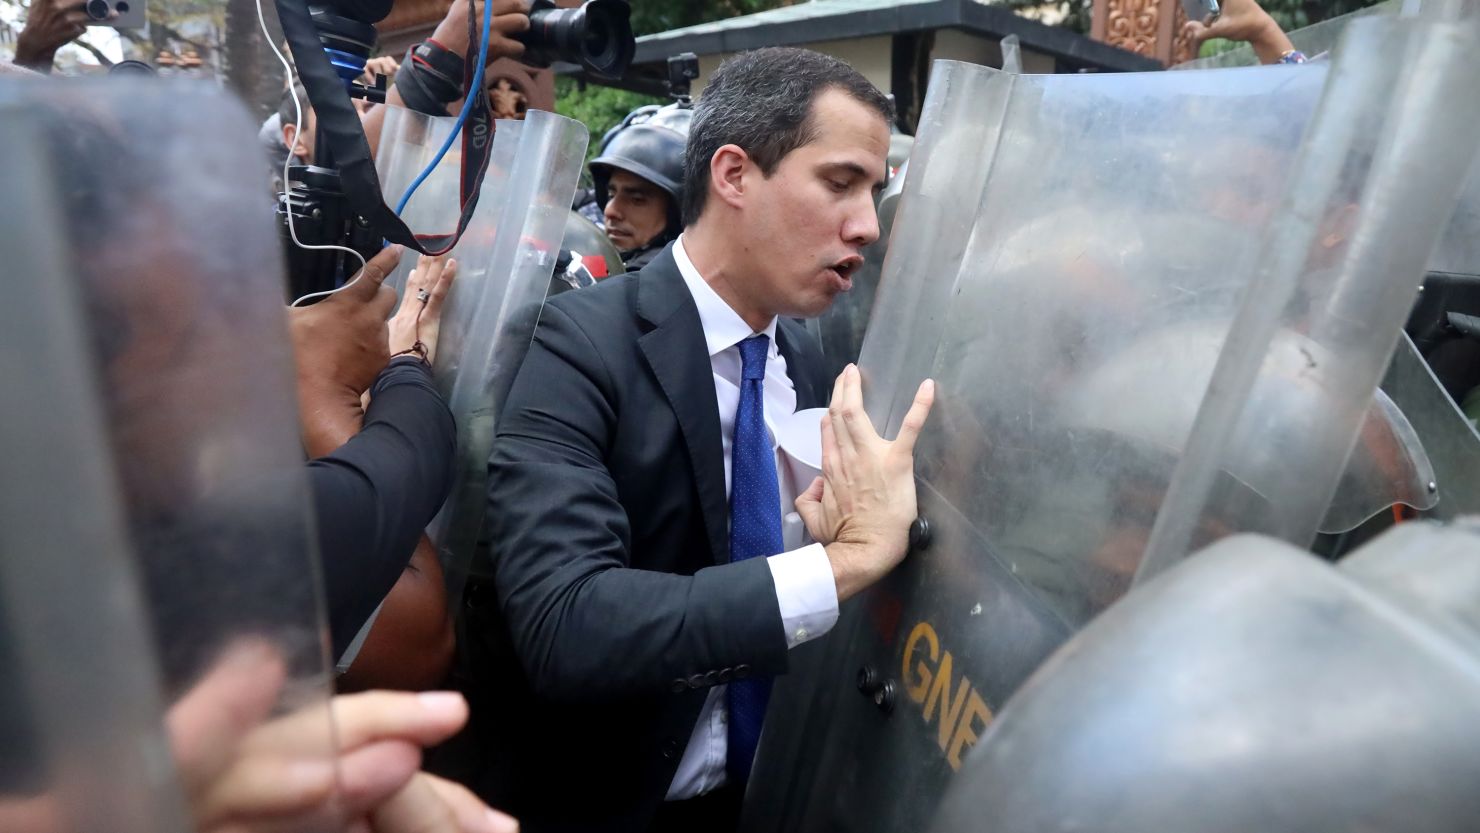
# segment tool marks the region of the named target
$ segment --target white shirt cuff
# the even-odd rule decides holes
[[[835,624],[839,615],[837,593],[831,564],[821,543],[767,557],[767,562],[772,573],[788,647],[794,647],[828,632]]]

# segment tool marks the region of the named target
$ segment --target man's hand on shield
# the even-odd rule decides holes
[[[516,58],[523,54],[525,46],[514,36],[529,30],[530,0],[490,0],[493,4],[487,58],[489,62],[501,57]],[[434,31],[432,39],[451,52],[465,57],[469,46],[468,29],[468,18],[470,14],[474,16],[475,29],[481,33],[484,0],[454,0],[447,14]]]
[[[458,268],[457,261],[446,256],[436,257],[422,255],[408,278],[400,307],[389,323],[389,351],[392,356],[411,352],[422,357],[430,364],[434,360],[444,302]]]
[[[934,402],[934,382],[923,381],[894,441],[887,441],[878,435],[863,408],[860,372],[850,364],[836,381],[828,413],[822,418],[823,473],[796,501],[796,507],[813,539],[824,544],[832,566],[839,600],[845,600],[883,577],[903,559],[908,549],[909,528],[917,516],[913,449]]]
[[[373,257],[351,285],[316,304],[290,309],[290,324],[300,388],[306,383],[349,395],[355,401],[366,390],[389,361],[387,318],[395,304],[396,294],[383,283],[399,262],[401,247],[392,245]]]

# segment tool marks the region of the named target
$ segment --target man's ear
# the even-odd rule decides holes
[[[308,154],[307,148],[299,139],[298,133],[296,125],[286,124],[282,126],[282,137],[284,146],[289,149],[290,154],[306,161]]]
[[[710,176],[711,186],[720,200],[737,209],[743,206],[746,192],[746,175],[755,167],[746,152],[735,144],[727,144],[718,149],[711,158],[710,167]]]

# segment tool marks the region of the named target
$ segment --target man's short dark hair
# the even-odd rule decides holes
[[[281,97],[278,112],[280,126],[297,125],[297,114],[294,103],[295,92],[299,103],[305,116],[310,111],[311,107],[305,88],[301,83],[295,81],[291,89],[286,89]]]
[[[786,155],[816,138],[816,126],[810,117],[814,100],[825,90],[837,88],[878,113],[888,123],[894,115],[891,101],[853,67],[838,59],[805,49],[773,47],[742,53],[724,62],[710,78],[697,103],[686,146],[682,219],[685,226],[695,223],[706,204],[712,156],[720,148],[731,143],[743,149],[768,177]]]

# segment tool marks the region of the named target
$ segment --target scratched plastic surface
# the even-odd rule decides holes
[[[433,371],[458,425],[458,442],[453,490],[430,530],[441,555],[451,597],[456,599],[469,571],[487,569],[473,561],[485,505],[486,466],[499,405],[526,351],[551,278],[589,136],[583,124],[551,113],[531,110],[524,121],[497,121],[490,162],[477,209],[453,254],[460,268],[447,302]],[[393,107],[385,122],[380,169],[387,201],[397,202],[417,173],[429,162],[452,126],[453,118],[435,118]],[[456,226],[460,144],[455,144],[430,178],[417,190],[404,215],[415,232],[446,231]],[[391,282],[401,288],[417,257],[408,251]]]
[[[1351,144],[1302,143],[1332,71],[1327,64],[1170,73],[1093,76],[1015,76],[980,67],[942,62],[935,69],[861,356],[866,405],[874,423],[893,435],[922,378],[937,380],[936,407],[916,449],[920,510],[930,537],[885,581],[846,605],[835,634],[792,652],[792,673],[779,681],[747,801],[746,829],[881,831],[922,828],[964,756],[1008,697],[1051,651],[1129,589],[1194,425],[1157,429],[1158,401],[1194,415],[1224,351],[1240,309],[1287,303],[1249,294],[1265,236],[1288,222],[1285,190],[1299,169],[1335,165],[1360,195],[1372,162]],[[1304,473],[1267,458],[1226,456],[1216,459],[1210,474],[1221,498],[1198,508],[1197,529],[1215,535],[1238,530],[1264,507]],[[1333,228],[1305,258],[1281,266],[1315,309],[1344,284],[1342,230],[1403,235],[1401,220],[1359,212],[1353,229]],[[1333,489],[1360,416],[1371,407],[1375,375],[1346,378],[1330,430],[1344,435],[1316,456]],[[1293,380],[1271,375],[1264,399],[1267,431],[1310,431],[1299,362]],[[1347,98],[1374,131],[1389,124],[1387,85]],[[1321,334],[1295,330],[1275,343],[1295,357],[1322,349]],[[1428,252],[1420,238],[1389,266],[1412,269],[1415,288]],[[1453,208],[1441,191],[1416,217],[1436,212],[1435,237]],[[1314,530],[1333,494],[1327,490],[1303,518]],[[1394,323],[1374,350],[1384,357],[1398,331]],[[1321,207],[1347,193],[1326,182]],[[888,687],[858,693],[866,677]],[[1404,145],[1404,159],[1415,161],[1420,148]],[[1450,166],[1456,189],[1465,169]]]
[[[291,349],[283,306],[281,251],[269,212],[263,211],[261,168],[239,163],[256,155],[255,128],[238,102],[210,84],[53,81],[0,82],[0,122],[6,151],[0,189],[0,250],[13,269],[11,287],[25,302],[0,305],[0,373],[11,390],[0,405],[4,466],[0,479],[0,648],[5,653],[0,757],[0,827],[8,833],[189,830],[161,724],[168,709],[211,707],[268,717],[293,713],[294,731],[254,735],[260,752],[328,769],[333,755],[321,590],[307,479],[299,436]]]

